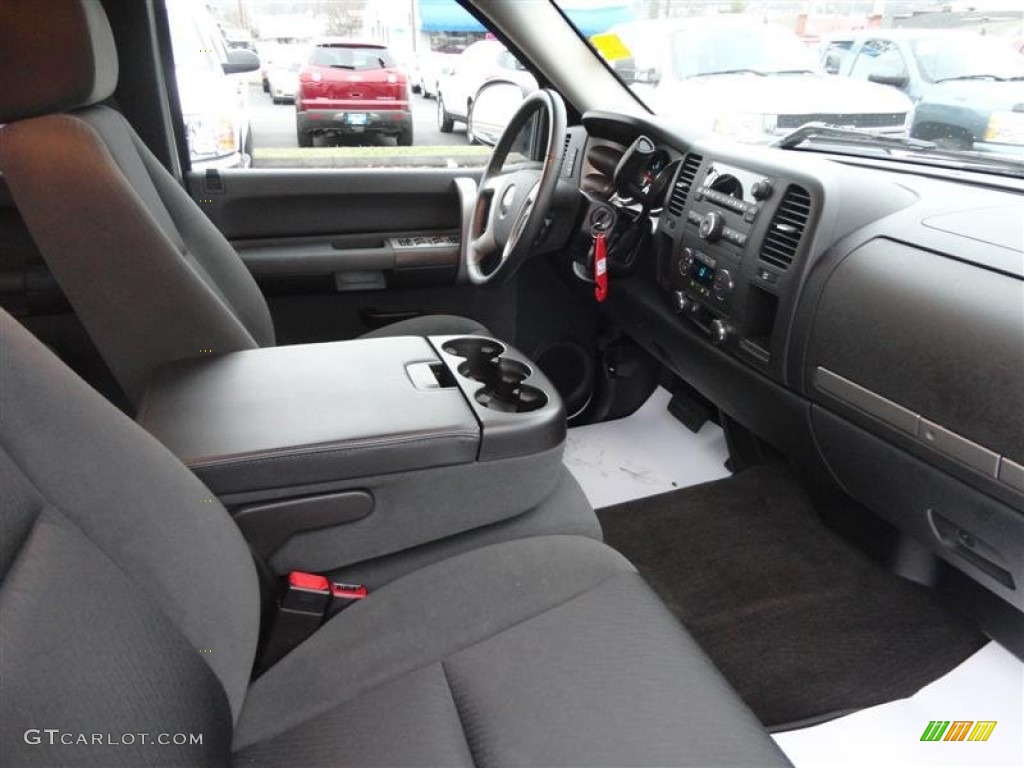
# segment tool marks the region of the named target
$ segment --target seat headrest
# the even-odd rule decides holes
[[[118,62],[115,42],[108,20],[99,0],[3,0],[0,4],[0,124],[36,116],[65,111],[101,102],[113,94],[118,81]]]

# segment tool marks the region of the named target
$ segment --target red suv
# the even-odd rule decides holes
[[[298,146],[311,148],[315,134],[328,135],[376,134],[395,136],[399,146],[411,146],[413,142],[413,124],[409,104],[410,88],[407,74],[397,67],[389,50],[381,44],[332,39],[318,42],[312,50],[308,64],[300,70],[298,92],[296,98]]]

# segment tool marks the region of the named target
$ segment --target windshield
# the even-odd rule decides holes
[[[181,0],[174,0],[167,5],[175,67],[182,71],[193,71],[206,74],[220,74],[222,62],[227,58],[222,37],[203,14],[195,12],[189,5]]]
[[[1013,173],[1024,173],[1024,19],[1015,0],[975,0],[969,9],[962,4],[925,0],[845,0],[841,2],[789,2],[782,0],[552,0],[627,88],[653,113],[671,118],[674,124],[755,144],[913,160],[931,151],[930,161],[982,169],[1010,164]],[[955,89],[935,85],[948,80],[958,81]]]
[[[672,35],[670,42],[674,76],[679,79],[701,76],[736,73],[769,74],[815,72],[818,68],[815,57],[809,48],[801,43],[797,37],[785,29],[767,26],[730,26],[709,29],[680,29]]]
[[[982,37],[951,37],[937,36],[915,40],[910,44],[924,77],[933,82],[955,79],[972,78],[1007,80],[1024,77],[1024,56],[1007,45],[1002,45]],[[1024,93],[1020,93],[1021,101],[1024,101]]]

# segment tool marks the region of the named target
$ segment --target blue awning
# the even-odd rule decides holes
[[[482,32],[487,30],[478,21],[455,0],[419,0],[419,12],[422,30],[428,32]],[[574,25],[586,36],[605,31],[616,24],[632,21],[636,17],[633,3],[612,4],[593,7],[564,7],[566,3],[560,5]]]
[[[636,16],[634,8],[629,4],[613,5],[583,8],[565,7],[565,4],[560,4],[567,17],[582,34],[588,37],[595,34],[605,32],[615,25],[635,20]]]
[[[419,0],[419,11],[422,30],[428,32],[484,32],[484,27],[455,0]]]

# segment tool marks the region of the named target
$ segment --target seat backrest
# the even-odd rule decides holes
[[[165,449],[80,380],[4,312],[0,311],[0,662],[0,737],[6,765],[207,765],[229,761],[232,730],[248,685],[258,635],[259,599],[256,574],[247,546],[224,509],[203,485]]]
[[[117,58],[112,33],[98,0],[59,0],[43,14],[34,0],[6,0],[0,7],[0,125],[0,166],[17,207],[49,267],[126,394],[137,404],[152,369],[165,362],[207,354],[274,345],[274,330],[267,306],[256,284],[233,248],[171,175],[162,166],[120,114],[97,104],[111,96],[117,81]]]

